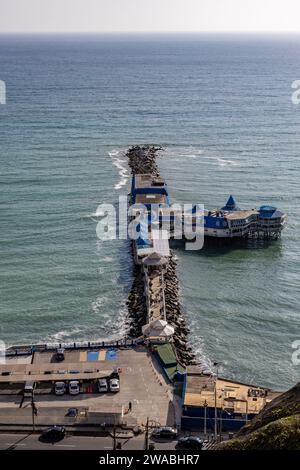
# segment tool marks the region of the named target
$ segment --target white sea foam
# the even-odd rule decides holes
[[[193,159],[200,158],[204,160],[211,160],[213,164],[222,167],[240,166],[240,162],[236,160],[227,159],[223,158],[204,152],[204,150],[193,146],[189,146],[187,147],[167,148],[166,151],[167,155],[171,157],[173,162],[177,161],[181,162],[188,158]]]
[[[99,313],[99,312],[104,305],[109,301],[108,297],[104,296],[98,296],[94,302],[92,302],[91,306],[94,313]]]
[[[214,368],[213,363],[209,357],[204,353],[204,348],[203,344],[199,344],[199,337],[196,337],[198,338],[192,336],[191,341],[196,358],[199,365],[203,372],[208,373],[212,373]]]
[[[109,153],[109,154],[112,159],[113,165],[118,169],[119,173],[120,180],[115,184],[114,189],[118,190],[125,186],[129,177],[129,173],[124,150],[114,150],[110,152]]]
[[[91,219],[95,222],[97,223],[98,222],[97,217],[104,217],[105,215],[105,211],[99,206],[94,213],[89,214],[84,216],[82,216],[82,218],[87,219]]]
[[[202,155],[203,154],[203,150],[195,147],[193,146],[187,146],[189,147],[184,147],[168,148],[167,147],[165,151],[167,155],[171,156],[173,161],[176,160],[181,161],[187,158],[195,159]]]
[[[48,336],[47,338],[47,342],[51,343],[62,342],[67,340],[71,340],[73,337],[79,333],[82,333],[82,328],[78,326],[70,330],[62,330]]]
[[[114,261],[113,257],[107,256],[103,258],[102,261],[109,263],[113,262]]]
[[[217,157],[217,161],[219,166],[223,167],[228,166],[239,166],[239,162],[232,160],[221,158]]]

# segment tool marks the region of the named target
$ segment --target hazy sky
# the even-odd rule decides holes
[[[111,31],[126,32],[144,31],[149,32],[161,32],[178,31],[182,32],[205,31],[273,31],[300,31],[300,0],[131,0],[0,0],[0,32],[107,32]]]

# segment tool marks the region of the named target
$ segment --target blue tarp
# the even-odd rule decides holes
[[[87,361],[98,361],[98,357],[99,353],[98,351],[90,351],[88,352],[87,353]]]
[[[108,350],[106,353],[106,360],[116,360],[117,358],[117,351],[115,350]]]

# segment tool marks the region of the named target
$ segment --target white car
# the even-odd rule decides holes
[[[99,379],[98,382],[98,389],[99,393],[104,393],[108,391],[108,387],[107,380],[105,379]]]
[[[65,382],[60,381],[55,383],[55,395],[59,396],[64,395],[66,390],[66,386]]]
[[[120,384],[118,379],[114,378],[110,379],[109,383],[109,387],[111,392],[119,392],[120,388]]]
[[[79,382],[75,380],[69,382],[69,394],[72,395],[78,395],[80,393]]]
[[[27,398],[32,398],[34,396],[34,392],[36,385],[36,383],[32,381],[27,381],[24,388],[23,394],[24,398],[29,397]]]

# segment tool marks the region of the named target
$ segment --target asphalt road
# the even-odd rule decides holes
[[[111,437],[99,436],[100,437],[90,436],[66,435],[66,437],[59,442],[51,443],[40,442],[38,434],[4,434],[0,433],[0,450],[82,450],[113,450],[113,441]],[[144,436],[140,436],[128,439],[119,439],[116,441],[121,443],[124,450],[144,450]],[[168,441],[166,442],[155,442],[155,449],[160,450],[170,450],[175,449],[176,441]]]

